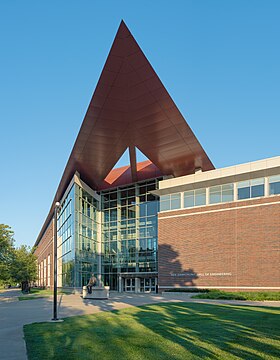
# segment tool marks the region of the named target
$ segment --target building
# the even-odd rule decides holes
[[[222,169],[215,168],[123,21],[119,28],[91,101],[45,222],[35,243],[38,260],[39,285],[52,286],[54,213],[55,202],[59,201],[61,205],[58,214],[58,286],[63,287],[79,288],[87,283],[92,272],[113,290],[135,292],[153,292],[174,287],[206,287],[236,289],[280,289],[279,251],[280,239],[280,157]],[[130,165],[119,168],[113,168],[125,151],[129,151]],[[137,148],[150,160],[137,163]]]
[[[280,156],[270,159],[204,172],[199,171],[194,174],[172,179],[159,181],[159,190],[154,192],[160,196],[161,207],[158,219],[159,225],[158,246],[159,252],[158,256],[159,260],[158,270],[160,287],[163,289],[178,286],[240,290],[280,290],[280,284],[280,175]]]

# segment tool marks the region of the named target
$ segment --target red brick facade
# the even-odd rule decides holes
[[[159,289],[184,286],[191,287],[228,287],[233,289],[258,288],[280,289],[280,196],[262,198],[200,207],[175,211],[164,212],[159,214],[159,237],[158,242],[159,252],[158,256],[159,262]]]
[[[38,268],[38,286],[53,287],[53,221],[51,221],[40,241],[35,251],[35,255],[37,256]]]

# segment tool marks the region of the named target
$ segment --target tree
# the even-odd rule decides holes
[[[11,272],[12,279],[16,282],[22,284],[22,288],[23,290],[27,287],[31,281],[36,281],[37,277],[37,270],[36,257],[32,251],[31,248],[25,245],[23,245],[18,248],[14,250],[14,257]]]
[[[13,232],[9,226],[4,224],[0,224],[0,282],[3,283],[9,283],[11,280],[11,272],[12,264],[14,256],[14,241],[13,237],[14,233]]]

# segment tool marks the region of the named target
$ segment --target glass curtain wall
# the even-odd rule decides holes
[[[57,236],[58,246],[57,250],[58,260],[58,287],[74,287],[74,274],[75,252],[74,227],[75,220],[74,219],[75,213],[74,198],[75,186],[72,187],[68,194],[62,203],[60,208],[58,212],[57,225]]]
[[[98,204],[97,200],[78,185],[74,184],[65,199],[62,203],[58,213],[58,278],[58,287],[80,287],[86,285],[92,273],[97,274],[98,253],[97,250],[97,232],[98,224],[97,220]]]
[[[101,210],[99,201],[76,183],[72,187],[64,200],[58,213],[58,286],[65,287],[81,287],[87,284],[92,273],[98,276],[98,263],[101,259],[102,279],[105,285],[109,285],[112,290],[118,290],[118,276],[122,274],[139,274],[157,272],[157,216],[159,204],[158,198],[148,192],[157,188],[157,179],[101,192]],[[101,239],[100,249],[98,244]]]
[[[75,269],[75,287],[86,286],[93,272],[97,276],[98,256],[98,200],[96,199],[77,184],[75,184],[75,230],[76,246]]]
[[[128,273],[157,272],[157,227],[158,197],[148,193],[157,188],[157,179],[144,182],[135,184],[129,186],[101,192],[102,212],[102,277],[105,285],[109,285],[112,290],[117,290],[118,275]]]

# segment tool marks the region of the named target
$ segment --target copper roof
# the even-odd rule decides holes
[[[101,190],[127,185],[132,183],[131,178],[132,180],[132,170],[130,165],[123,166],[123,167],[112,169],[104,180],[100,187]],[[158,168],[150,161],[148,160],[136,164],[137,177],[137,181],[143,181],[149,179],[153,179],[161,177],[162,175]]]
[[[135,151],[135,146],[148,158],[163,175],[172,175],[176,177],[193,173],[196,168],[200,168],[204,171],[214,169],[213,165],[195,136],[132,35],[123,21],[120,25],[84,119],[58,188],[48,217],[39,236],[40,237],[44,228],[51,218],[53,209],[54,203],[60,200],[75,172],[79,172],[82,180],[94,189],[99,190],[104,187],[104,180],[108,175],[125,150],[129,148],[131,164],[130,178],[132,182],[138,180]],[[150,172],[146,172],[149,177]]]

